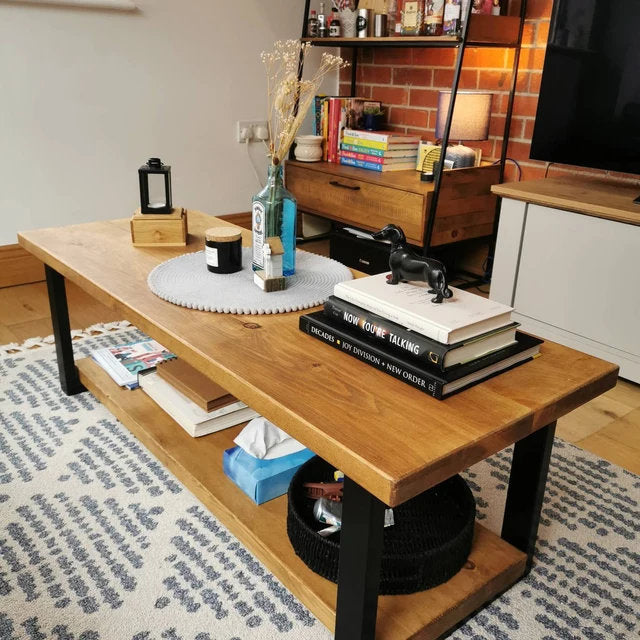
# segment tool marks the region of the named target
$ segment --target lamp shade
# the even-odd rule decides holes
[[[492,100],[493,94],[473,91],[457,91],[452,122],[449,138],[455,140],[484,140],[488,139]],[[441,91],[439,95],[435,139],[443,139],[447,115],[451,99],[451,91]]]

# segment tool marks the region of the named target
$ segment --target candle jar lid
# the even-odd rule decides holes
[[[232,242],[241,239],[242,232],[233,227],[213,227],[205,230],[205,240],[213,242]]]

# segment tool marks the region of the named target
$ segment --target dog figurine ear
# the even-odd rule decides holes
[[[429,293],[436,296],[430,300],[434,303],[442,303],[444,299],[451,298],[453,294],[447,285],[446,276],[446,269],[443,263],[437,260],[416,254],[407,244],[403,229],[393,224],[388,224],[381,230],[373,234],[373,238],[379,240],[389,240],[391,244],[389,263],[391,274],[387,278],[387,284],[395,285],[400,282],[415,281],[424,281],[430,285]]]

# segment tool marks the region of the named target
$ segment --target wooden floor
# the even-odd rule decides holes
[[[558,436],[640,475],[640,385],[621,380],[615,388],[576,410],[559,421],[557,431]],[[0,289],[0,344],[19,343],[31,337],[51,335],[52,331],[45,282],[37,283]],[[73,284],[67,283],[71,329],[82,329],[99,322],[108,322],[122,319],[117,313],[93,299]],[[303,247],[308,250],[322,250],[321,244],[317,247],[310,243]]]

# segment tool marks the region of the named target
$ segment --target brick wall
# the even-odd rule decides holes
[[[426,140],[433,140],[437,107],[438,91],[451,88],[456,49],[395,49],[371,48],[361,50],[357,68],[357,95],[382,101],[387,109],[390,128],[419,135]],[[549,29],[552,0],[528,0],[527,17],[525,24],[508,152],[508,156],[518,161],[523,171],[523,180],[544,177],[546,163],[528,159]],[[469,146],[482,147],[485,158],[496,158],[500,156],[513,60],[513,50],[470,48],[466,50],[460,82],[460,89],[490,90],[494,94],[489,141],[469,142]],[[550,176],[566,173],[579,173],[600,176],[606,175],[614,179],[640,181],[637,176],[555,164],[549,170]],[[341,72],[340,91],[342,95],[350,95],[350,68]],[[507,164],[505,180],[516,179],[517,172],[512,162]],[[348,58],[350,50],[343,50],[342,55]]]

